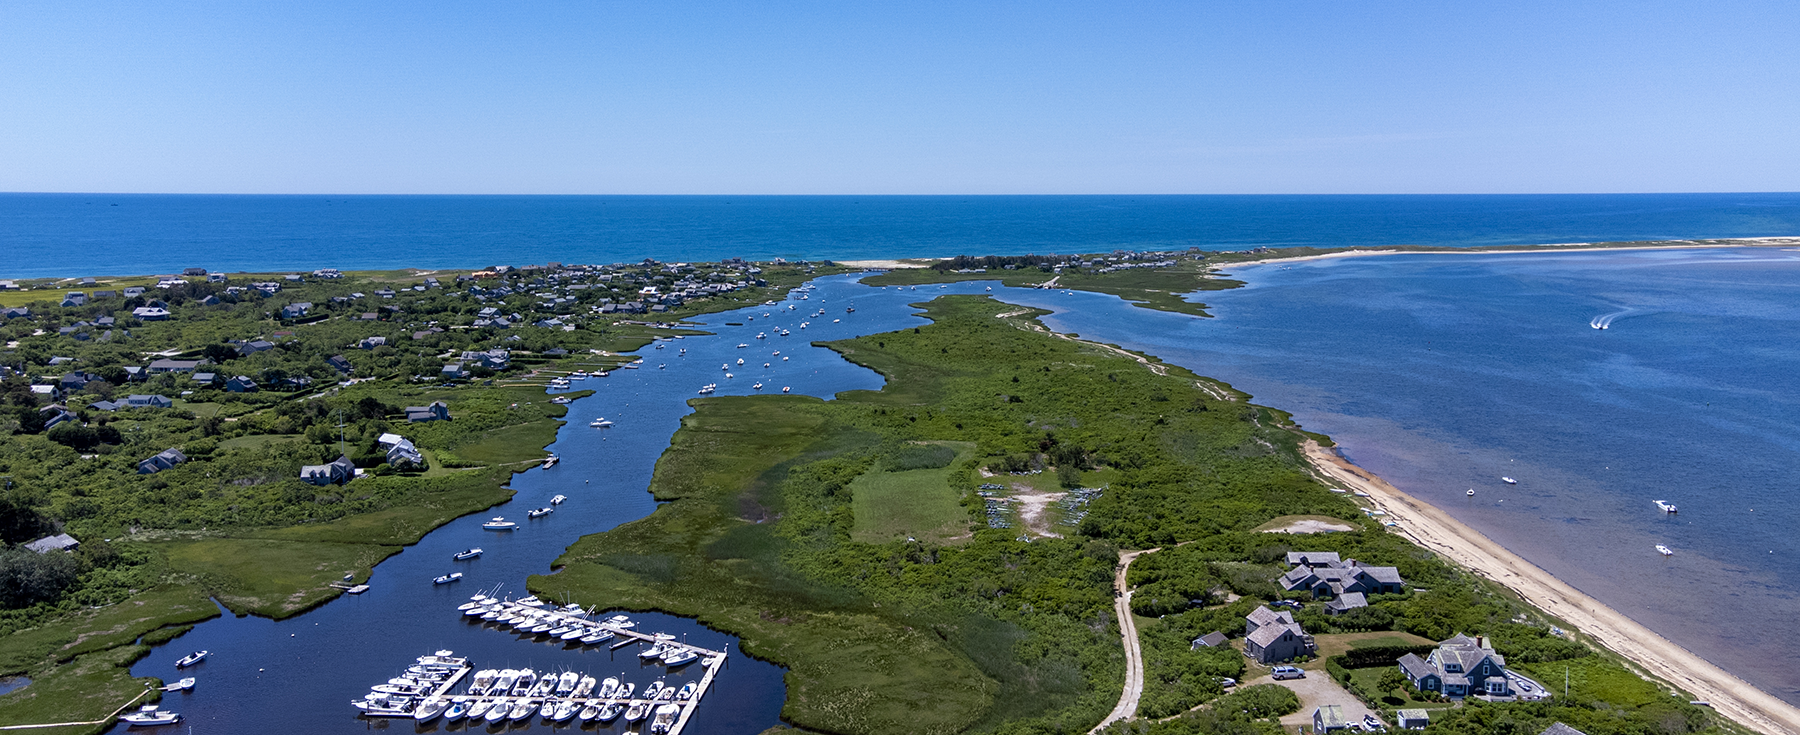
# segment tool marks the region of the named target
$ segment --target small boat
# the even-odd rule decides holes
[[[685,648],[672,648],[661,657],[661,659],[664,665],[672,668],[681,666],[690,663],[698,658],[697,654],[690,650]]]
[[[565,396],[556,396],[558,397],[552,398],[550,402],[554,404],[565,405],[572,403],[572,400]]]
[[[734,378],[734,374],[727,372],[724,376],[728,379]]]
[[[1501,481],[1509,485],[1516,485],[1517,481],[1511,477],[1501,476]]]
[[[581,706],[576,702],[572,700],[564,700],[558,702],[550,719],[555,722],[564,722],[570,720],[581,710]]]
[[[582,676],[574,672],[564,672],[558,679],[555,692],[559,696],[565,696],[572,692],[579,683]]]
[[[1466,495],[1470,497],[1472,497],[1475,495],[1475,491],[1471,488],[1471,489],[1467,490]]]
[[[855,306],[851,306],[846,308],[846,313],[854,313],[855,311]]]
[[[1664,545],[1658,544],[1654,547],[1660,554],[1666,557],[1668,556],[1672,556],[1674,552]]]
[[[543,460],[542,467],[544,469],[548,469],[555,466],[561,459],[555,454],[551,454]]]
[[[763,385],[760,381],[752,386],[754,390],[758,390],[762,389]]]
[[[567,496],[559,494],[552,497],[550,501],[552,505],[559,505],[567,500]]]
[[[744,359],[740,358],[739,357],[736,364],[740,366],[744,365],[745,363]]]
[[[161,691],[182,691],[191,690],[197,681],[194,677],[187,677],[161,687]]]
[[[580,626],[572,626],[557,637],[564,641],[576,641],[589,633],[587,628]]]
[[[515,721],[522,721],[530,718],[537,711],[538,707],[534,700],[526,699],[520,701],[513,706],[507,716],[508,719]]]
[[[772,356],[778,356],[782,353],[778,350],[777,350],[772,353]]]
[[[449,707],[449,701],[435,697],[431,697],[420,702],[414,714],[414,719],[420,722],[428,722],[437,718]]]
[[[538,709],[538,715],[548,720],[553,719],[555,713],[558,705],[558,701],[554,699],[546,699]]]
[[[589,426],[595,428],[610,428],[614,423],[604,418],[598,418],[590,422]]]
[[[618,703],[611,703],[602,708],[600,712],[594,717],[594,720],[601,723],[608,723],[618,718],[625,711],[625,705]]]
[[[645,689],[642,695],[642,699],[653,701],[659,698],[664,686],[663,681],[657,680]]]
[[[548,507],[543,507],[528,511],[528,519],[537,519],[548,515],[554,512],[554,508]]]
[[[658,734],[669,733],[680,711],[680,706],[671,703],[662,705],[657,708],[652,722],[649,728],[649,732]]]
[[[510,531],[516,529],[517,525],[515,522],[506,521],[503,517],[497,516],[482,524],[482,528],[486,530],[503,531]]]
[[[485,693],[493,684],[500,671],[493,669],[485,669],[475,673],[469,690],[471,695],[479,695]]]
[[[491,724],[503,722],[507,717],[511,708],[505,701],[496,701],[487,712],[484,719]]]
[[[580,699],[589,697],[599,682],[595,677],[583,675],[574,689],[571,696]]]
[[[666,642],[659,641],[648,648],[639,651],[637,655],[642,659],[658,659],[670,649]]]
[[[494,705],[494,700],[482,699],[477,699],[469,708],[467,712],[467,717],[472,720],[484,719],[492,706]]]
[[[460,581],[463,577],[462,572],[454,572],[452,573],[440,576],[433,579],[434,585],[440,585],[452,583]]]
[[[604,378],[609,376],[611,374],[607,371],[598,371],[593,373],[593,377],[597,377]]]
[[[444,718],[448,721],[457,721],[462,719],[469,714],[471,708],[471,704],[466,697],[457,697],[452,699],[450,706],[443,713]]]
[[[200,662],[210,655],[210,651],[202,650],[190,654],[178,660],[176,663],[177,668],[186,668],[194,665]]]
[[[619,687],[614,696],[619,699],[630,699],[636,687],[635,683],[627,682]]]
[[[610,631],[602,629],[584,635],[578,639],[581,644],[586,645],[594,645],[612,639],[615,635]]]
[[[744,348],[748,347],[748,343],[740,343],[736,346],[739,348]]]
[[[1655,500],[1653,502],[1658,508],[1666,513],[1673,514],[1678,513],[1678,509],[1675,504],[1662,500]]]
[[[650,707],[652,703],[648,701],[634,701],[624,713],[624,719],[628,722],[635,722],[642,721],[647,715]]]
[[[623,629],[627,629],[635,627],[635,623],[626,615],[621,614],[610,617],[605,623],[617,628]]]
[[[615,677],[607,677],[599,686],[596,696],[603,699],[608,699],[613,698],[619,689],[619,680]]]
[[[120,721],[127,723],[129,727],[147,727],[174,724],[181,719],[181,714],[173,712],[160,710],[157,705],[144,705],[137,711],[120,717]]]
[[[458,553],[452,556],[454,561],[461,561],[476,558],[483,554],[483,549],[476,547]]]
[[[352,595],[359,595],[367,591],[371,587],[367,584],[357,584],[346,589],[345,592]]]
[[[782,391],[784,393],[789,393],[790,391],[790,387],[783,386]]]
[[[499,672],[494,683],[484,692],[496,695],[504,695],[510,692],[520,676],[520,672],[512,669],[504,669]]]
[[[577,718],[585,722],[596,720],[605,706],[600,700],[590,700],[587,705],[580,710]]]
[[[511,690],[511,695],[521,697],[526,696],[536,682],[536,675],[534,671],[528,667],[517,672],[517,680]]]
[[[697,682],[690,681],[685,684],[674,697],[678,701],[688,701],[697,692],[698,686]]]

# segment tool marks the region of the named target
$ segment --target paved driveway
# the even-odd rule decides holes
[[[1308,670],[1305,678],[1276,681],[1269,674],[1250,681],[1246,685],[1270,683],[1286,687],[1295,692],[1301,703],[1301,708],[1298,712],[1282,717],[1281,722],[1285,730],[1294,733],[1301,724],[1310,727],[1314,710],[1322,705],[1333,704],[1340,705],[1348,721],[1360,722],[1365,714],[1373,714],[1363,703],[1341,687],[1324,672]]]

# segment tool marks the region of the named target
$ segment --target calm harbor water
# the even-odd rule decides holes
[[[1248,288],[1200,294],[1216,320],[1140,310],[1103,295],[1007,291],[1006,299],[1059,310],[1044,321],[1055,329],[1153,354],[1253,393],[1257,402],[1291,411],[1304,427],[1332,436],[1349,458],[1458,518],[1592,596],[1777,696],[1800,704],[1800,641],[1780,633],[1800,617],[1800,582],[1789,572],[1800,545],[1800,294],[1800,251],[1735,249],[1504,255],[1405,255],[1268,264],[1238,269]],[[1681,514],[1668,517],[1651,503],[1661,498],[1678,504]],[[1656,543],[1676,550],[1670,559],[1655,553]]]
[[[1800,193],[1746,194],[1239,196],[252,196],[92,194],[0,194],[0,278],[173,273],[190,266],[226,271],[475,267],[549,262],[707,261],[733,257],[842,260],[1026,253],[1087,253],[1117,249],[1240,249],[1258,246],[1376,246],[1402,244],[1456,246],[1788,235],[1800,232]]]
[[[634,649],[569,648],[561,642],[537,642],[466,620],[454,608],[476,592],[502,586],[502,593],[521,597],[526,576],[551,572],[551,562],[579,537],[643,517],[656,507],[647,490],[653,468],[701,385],[717,382],[720,395],[750,394],[759,380],[767,393],[791,386],[793,393],[829,397],[840,391],[881,387],[880,376],[810,343],[924,324],[908,305],[926,293],[873,289],[838,276],[820,280],[810,298],[703,317],[713,334],[669,341],[641,350],[644,366],[574,383],[597,394],[575,401],[552,449],[562,458],[558,466],[514,476],[515,498],[491,511],[455,520],[377,566],[365,594],[341,597],[314,610],[282,621],[226,614],[161,647],[132,667],[134,675],[199,679],[193,692],[166,694],[164,707],[180,712],[197,733],[318,733],[415,728],[411,721],[362,720],[348,703],[401,671],[417,656],[447,648],[483,667],[572,670],[646,684],[665,675],[663,667],[640,664]],[[633,614],[640,630],[670,632],[696,644],[733,654],[689,723],[691,733],[755,735],[777,724],[786,689],[780,668],[739,653],[735,638],[665,614]],[[491,515],[503,515],[525,526],[511,534],[483,531],[479,524]],[[570,498],[547,518],[527,522],[524,510],[544,506],[557,493]],[[173,665],[179,657],[203,648],[213,655],[183,675]],[[461,583],[434,587],[431,578],[454,570],[466,573]],[[453,562],[450,555],[479,545],[486,553],[472,562]],[[666,679],[677,685],[703,673],[691,667]],[[616,422],[606,431],[586,426],[597,416]],[[446,726],[440,722],[427,729],[484,729],[486,724]],[[965,284],[936,293],[981,291],[978,285]],[[754,337],[784,326],[792,336]],[[622,721],[597,731],[625,732]],[[583,604],[606,606],[606,600],[582,600]],[[550,728],[534,717],[530,728]],[[843,312],[853,297],[858,311]],[[736,377],[724,378],[725,362]]]

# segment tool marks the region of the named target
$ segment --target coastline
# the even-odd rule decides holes
[[[1800,709],[1768,694],[1583,593],[1439,509],[1397,489],[1384,480],[1309,439],[1303,445],[1306,457],[1321,474],[1349,489],[1366,492],[1370,500],[1397,524],[1394,528],[1418,545],[1511,589],[1530,604],[1562,620],[1651,674],[1682,689],[1697,700],[1706,701],[1723,716],[1762,732],[1800,735]]]
[[[1582,252],[1666,250],[1721,249],[1752,247],[1800,246],[1800,237],[1790,236],[1661,241],[1657,244],[1606,246],[1589,243],[1544,244],[1503,248],[1451,248],[1424,250],[1368,249],[1355,248],[1331,253],[1244,261],[1215,264],[1215,268],[1238,267],[1332,259],[1396,255],[1429,255],[1438,254],[1461,255],[1527,254]]]

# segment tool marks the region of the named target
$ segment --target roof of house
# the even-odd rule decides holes
[[[1247,620],[1259,626],[1281,625],[1295,623],[1289,612],[1277,612],[1266,607],[1259,606],[1246,616]]]
[[[1315,710],[1315,723],[1321,727],[1347,727],[1348,723],[1344,717],[1341,705],[1330,704],[1321,706]]]
[[[1260,627],[1246,638],[1247,642],[1264,648],[1280,639],[1284,633],[1294,632],[1298,635],[1297,624],[1293,626],[1285,625],[1268,625]]]
[[[1227,638],[1223,632],[1219,631],[1215,631],[1195,639],[1194,643],[1210,647],[1217,647],[1223,645],[1227,642]]]
[[[1340,554],[1336,552],[1317,552],[1291,551],[1286,554],[1286,563],[1290,565],[1303,564],[1319,565],[1329,563],[1336,563],[1340,561]]]
[[[79,541],[65,533],[45,537],[26,544],[25,548],[37,553],[45,553],[49,551],[67,549],[79,545]]]
[[[1437,675],[1437,670],[1422,658],[1413,653],[1408,653],[1398,659],[1397,663],[1401,669],[1405,673],[1412,679],[1419,679],[1428,676]]]
[[[1404,721],[1425,720],[1429,720],[1429,714],[1428,710],[1422,709],[1400,709],[1396,711],[1397,719]]]
[[[1554,723],[1543,731],[1540,735],[1587,735],[1581,731],[1565,724],[1559,721]]]
[[[1346,592],[1326,604],[1327,607],[1339,610],[1347,610],[1367,607],[1368,603],[1364,594],[1359,592]]]

